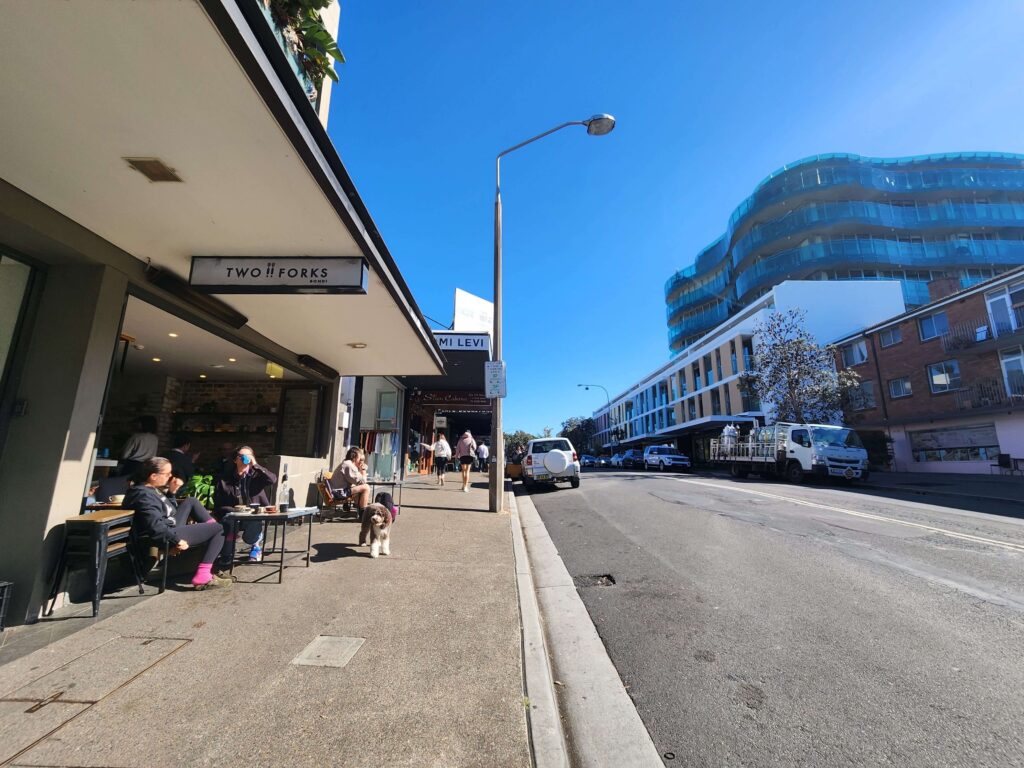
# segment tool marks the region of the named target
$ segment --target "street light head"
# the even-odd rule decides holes
[[[614,129],[616,122],[613,116],[606,114],[598,114],[583,122],[587,127],[587,131],[589,135],[596,136],[606,135]]]

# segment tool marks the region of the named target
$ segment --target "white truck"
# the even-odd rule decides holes
[[[733,476],[742,478],[752,472],[767,476],[779,476],[793,483],[800,483],[807,475],[847,481],[866,480],[869,474],[867,453],[855,431],[841,426],[818,424],[800,424],[779,422],[771,426],[755,427],[748,435],[742,436],[734,425],[726,426],[720,438],[711,440],[711,458],[714,463],[728,466]]]

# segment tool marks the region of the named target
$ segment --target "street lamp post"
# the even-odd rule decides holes
[[[584,125],[589,135],[599,136],[609,134],[615,128],[615,118],[606,114],[598,114],[587,120],[566,122],[507,149],[499,153],[496,158],[496,189],[494,209],[494,285],[493,360],[502,361],[502,210],[500,190],[500,162],[502,157],[527,145],[569,126]],[[502,511],[505,461],[502,416],[502,398],[494,397],[492,407],[492,448],[495,459],[490,465],[489,490],[489,509],[493,512]]]
[[[583,387],[585,391],[589,391],[590,387],[597,387],[604,391],[606,397],[609,426],[611,425],[612,413],[611,415],[610,397],[607,389],[603,385],[595,384],[577,384],[577,387]]]

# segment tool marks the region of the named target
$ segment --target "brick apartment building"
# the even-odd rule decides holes
[[[883,461],[887,442],[890,467],[896,471],[990,473],[1002,453],[1004,462],[1018,460],[1024,465],[1024,268],[1019,268],[965,290],[954,292],[957,281],[933,281],[931,302],[837,341],[837,365],[857,371],[862,383],[853,400],[849,417],[877,459],[880,445]]]

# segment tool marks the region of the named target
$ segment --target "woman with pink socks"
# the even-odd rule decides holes
[[[159,546],[166,544],[180,551],[205,543],[206,549],[192,581],[195,590],[230,586],[232,581],[212,574],[212,567],[224,544],[224,528],[195,500],[189,498],[179,505],[164,493],[164,488],[172,488],[171,495],[180,485],[180,481],[172,481],[172,469],[170,461],[160,456],[145,460],[134,476],[135,483],[126,495],[123,506],[134,510],[132,525],[134,535],[148,538]],[[201,522],[191,525],[185,524],[191,515]]]

